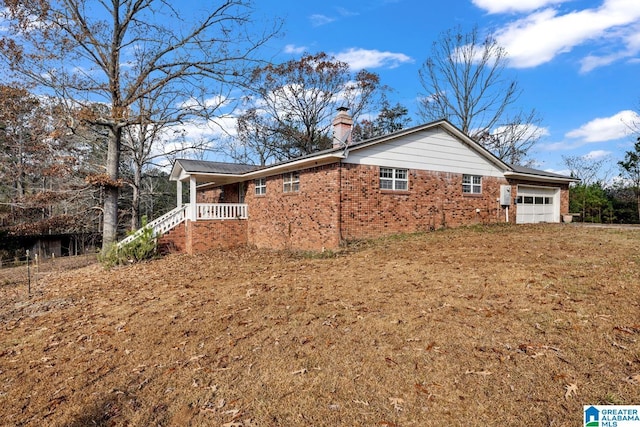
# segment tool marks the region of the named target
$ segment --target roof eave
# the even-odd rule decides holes
[[[196,177],[196,181],[203,183],[199,188],[229,184],[264,177],[281,173],[292,172],[292,171],[334,163],[346,157],[342,152],[333,152],[318,156],[296,160],[291,162],[284,163],[260,169],[242,174],[232,174],[206,173],[190,174]],[[191,175],[185,174],[178,179],[171,180],[186,180]]]
[[[579,179],[568,177],[557,177],[541,175],[537,174],[519,173],[519,172],[508,171],[504,173],[505,177],[506,178],[521,179],[525,180],[546,182],[553,183],[568,184],[581,181]]]

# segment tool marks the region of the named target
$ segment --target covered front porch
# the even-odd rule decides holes
[[[256,166],[216,163],[182,159],[175,162],[169,179],[176,182],[177,196],[175,209],[149,224],[161,243],[167,244],[181,252],[194,253],[217,248],[227,248],[247,244],[247,220],[249,216],[248,207],[244,202],[243,179],[239,176]],[[205,189],[217,189],[227,186],[239,189],[226,197],[221,193],[215,200],[221,199],[218,203],[203,203],[201,199]],[[185,203],[184,190],[186,185],[188,189],[187,203]]]
[[[256,168],[256,166],[209,162],[180,159],[175,163],[170,176],[170,180],[175,181],[177,189],[177,210],[185,206],[185,219],[192,221],[205,220],[248,219],[248,209],[244,201],[243,174]],[[225,200],[219,203],[198,203],[198,189],[205,187],[220,187],[231,184],[235,184],[239,187],[237,193],[232,200]],[[188,204],[183,204],[183,187],[188,184]]]

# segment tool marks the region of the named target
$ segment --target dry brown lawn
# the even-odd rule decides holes
[[[60,426],[433,426],[438,425],[581,426],[584,404],[640,404],[640,230],[602,229],[555,225],[468,228],[361,242],[328,257],[247,249],[193,256],[173,255],[155,261],[107,271],[96,265],[46,277],[28,299],[22,287],[0,287],[0,421],[1,425]]]

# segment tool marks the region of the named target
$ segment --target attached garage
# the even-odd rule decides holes
[[[520,224],[548,222],[560,222],[560,188],[518,185],[516,197],[516,223]]]

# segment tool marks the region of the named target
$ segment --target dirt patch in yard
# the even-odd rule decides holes
[[[97,265],[51,276],[40,282],[31,299],[12,288],[0,288],[0,409],[2,425],[104,426],[147,425],[295,426],[580,425],[584,404],[640,404],[640,230],[601,229],[556,225],[466,228],[362,242],[327,257],[247,249],[192,256],[172,255],[157,261],[106,271]]]

